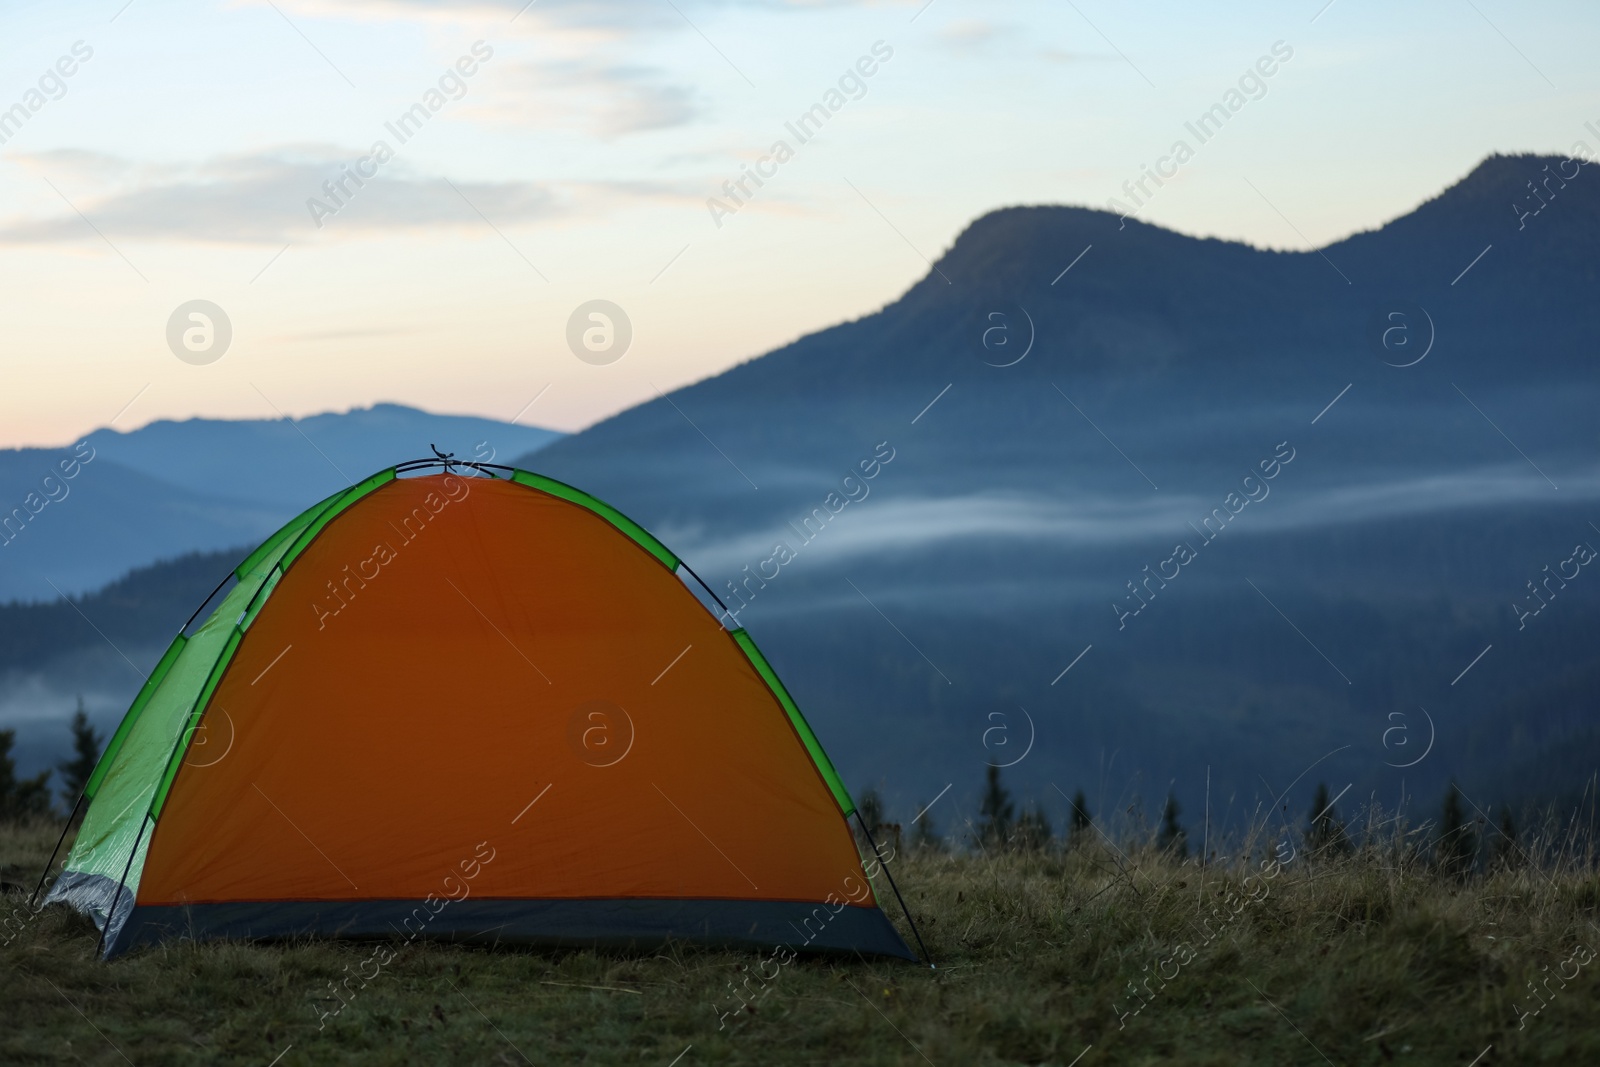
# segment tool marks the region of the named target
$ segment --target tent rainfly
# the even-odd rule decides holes
[[[100,926],[105,958],[169,938],[422,938],[644,948],[672,939],[711,945],[799,948],[915,959],[881,909],[847,821],[856,807],[805,719],[755,644],[705,584],[654,536],[607,504],[551,478],[498,465],[425,460],[386,469],[307,509],[245,558],[174,639],[125,715],[78,802],[89,806],[64,868],[45,900],[73,905]]]

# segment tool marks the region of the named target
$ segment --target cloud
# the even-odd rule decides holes
[[[991,41],[1002,32],[992,23],[976,19],[963,19],[948,24],[938,31],[939,38],[946,44],[953,47],[970,49],[983,46]]]
[[[673,5],[659,0],[530,0],[288,0],[278,0],[279,5],[293,13],[314,18],[328,17],[386,21],[444,22],[490,27],[501,24],[524,36],[554,29],[596,33],[614,37],[672,30],[691,31],[690,21],[710,16],[720,9],[778,12],[800,12],[823,8],[888,6],[908,7],[923,0],[835,0],[677,0]]]
[[[1001,25],[982,19],[959,19],[946,24],[937,32],[936,37],[945,48],[975,57],[990,50],[989,46],[1004,42],[1014,56],[1029,55],[1047,63],[1061,64],[1120,62],[1120,58],[1113,51],[1102,54],[1074,52],[1054,47],[1025,48],[1017,27],[1009,25]]]
[[[7,157],[12,161],[33,169],[43,169],[51,173],[104,182],[119,181],[128,175],[132,167],[131,161],[118,157],[82,149],[59,149],[25,156],[14,155]]]
[[[653,0],[532,0],[417,0],[279,0],[278,6],[297,16],[312,18],[340,18],[374,22],[399,22],[467,24],[483,28],[502,26],[524,35],[550,29],[600,31],[611,36],[684,24],[669,5]],[[269,0],[253,0],[257,5],[265,5]]]
[[[1104,545],[1130,536],[1164,534],[1183,523],[1172,504],[1144,502],[1128,505],[1110,501],[1067,503],[1027,495],[982,493],[949,497],[903,497],[875,503],[870,498],[849,506],[807,552],[837,566],[854,559],[931,548],[954,541],[1040,540]],[[673,544],[683,545],[709,574],[718,570],[736,571],[743,565],[769,556],[776,541],[796,542],[794,530],[779,525],[772,530],[696,542],[687,530],[670,534]]]
[[[358,187],[350,180],[330,194],[327,187],[371,152],[322,145],[287,147],[255,154],[220,156],[189,167],[140,168],[89,153],[53,152],[12,159],[45,175],[68,197],[76,210],[0,224],[0,245],[49,244],[99,240],[78,212],[111,238],[278,244],[326,232],[334,237],[447,228],[482,229],[484,216],[500,227],[580,214],[599,214],[640,199],[692,199],[687,192],[651,182],[601,182],[457,181],[417,173],[400,160],[391,160]],[[311,201],[323,205],[318,227]],[[100,193],[79,192],[84,184],[99,187]]]
[[[1039,50],[1037,54],[1042,60],[1053,63],[1065,63],[1120,62],[1120,57],[1111,53],[1101,54],[1072,52],[1055,48],[1045,48]]]
[[[983,493],[946,497],[898,497],[875,503],[871,497],[847,507],[803,553],[827,566],[839,566],[866,558],[882,559],[959,542],[987,543],[1044,542],[1058,546],[1103,547],[1195,537],[1188,523],[1197,522],[1221,504],[1226,486],[1213,498],[1192,495],[1157,501],[1083,497],[1072,501],[1014,493]],[[1266,498],[1247,507],[1227,536],[1251,536],[1380,521],[1392,518],[1508,507],[1549,498],[1548,486],[1524,465],[1511,463],[1462,472],[1428,474],[1328,487],[1280,498],[1280,490],[1293,490],[1294,468],[1287,469]],[[705,531],[662,531],[706,573],[735,572],[771,555],[776,541],[798,544],[794,529],[777,524],[771,530],[743,532],[731,537],[706,537]],[[1575,499],[1600,499],[1600,466],[1562,478],[1562,491]]]
[[[668,83],[657,68],[578,59],[516,65],[495,89],[496,101],[480,102],[463,109],[465,115],[476,120],[533,127],[578,127],[606,138],[688,124],[700,115],[692,87]]]

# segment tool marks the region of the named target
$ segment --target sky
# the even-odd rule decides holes
[[[1008,205],[1130,206],[1145,167],[1172,175],[1139,197],[1140,218],[1181,231],[1277,248],[1317,247],[1409,212],[1494,152],[1563,152],[1600,122],[1600,87],[1590,52],[1600,30],[1596,5],[1475,0],[1397,5],[1352,0],[1231,4],[850,0],[236,0],[232,2],[8,0],[0,23],[0,447],[65,444],[102,425],[126,431],[160,418],[291,418],[389,401],[570,431],[897,298],[978,216]],[[1232,109],[1225,127],[1202,145],[1184,126],[1219,103]],[[1196,150],[1179,165],[1170,150],[1182,138]]]

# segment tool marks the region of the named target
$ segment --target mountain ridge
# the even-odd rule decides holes
[[[1014,773],[1038,784],[1090,780],[1101,758],[1149,781],[1171,781],[1187,807],[1207,774],[1250,797],[1275,760],[1310,762],[1337,748],[1322,770],[1362,789],[1441,789],[1449,778],[1501,792],[1543,788],[1526,770],[1568,743],[1567,764],[1600,763],[1575,701],[1600,696],[1600,675],[1550,691],[1549,731],[1516,733],[1520,694],[1565,663],[1600,594],[1577,587],[1541,636],[1519,635],[1509,604],[1540,566],[1584,534],[1583,510],[1600,499],[1591,411],[1600,398],[1600,370],[1583,358],[1600,323],[1600,183],[1582,169],[1537,217],[1519,219],[1507,205],[1561,156],[1495,155],[1402,217],[1319,248],[1292,252],[1192,236],[1083,207],[1006,207],[974,221],[922,277],[877,312],[828,327],[597,424],[519,462],[597,494],[662,536],[726,598],[748,585],[762,541],[794,543],[796,516],[811,515],[856,461],[885,439],[899,451],[861,501],[840,512],[740,612],[849,780],[859,783],[879,752],[904,750],[884,788],[907,799],[980,777],[991,716],[1031,712],[1040,741]],[[1301,455],[1179,580],[1147,574],[1280,442]],[[1403,773],[1385,746],[1387,714],[1417,716],[1420,703],[1451,724],[1431,762]],[[1458,686],[1450,684],[1486,645],[1496,647]],[[1174,502],[1196,501],[1194,514],[1164,518]]]
[[[1378,227],[1303,252],[1265,249],[1221,238],[1195,237],[1143,222],[1085,206],[1021,206],[996,209],[971,222],[919,280],[875,312],[827,326],[674,392],[674,401],[728,403],[740,394],[815,389],[819,378],[845,374],[881,386],[933,386],[936,372],[959,381],[985,372],[983,353],[972,341],[984,336],[989,314],[1027,308],[1037,322],[1040,347],[1014,373],[1034,377],[1087,367],[1099,371],[1099,385],[1125,389],[1127,377],[1207,370],[1209,363],[1179,364],[1181,355],[1215,359],[1228,352],[1279,381],[1291,372],[1274,364],[1275,342],[1299,333],[1303,350],[1331,361],[1369,347],[1360,340],[1384,302],[1423,303],[1466,339],[1462,352],[1476,371],[1502,376],[1495,352],[1526,337],[1521,325],[1485,311],[1480,297],[1453,285],[1465,267],[1510,283],[1493,301],[1572,321],[1543,347],[1556,352],[1600,326],[1593,302],[1555,300],[1551,292],[1574,274],[1592,283],[1596,266],[1581,253],[1600,232],[1600,183],[1582,173],[1568,183],[1563,228],[1521,235],[1514,214],[1505,206],[1544,166],[1559,165],[1559,156],[1494,155],[1433,197]],[[664,401],[652,399],[594,424],[553,447],[541,462],[557,462],[648,412],[661,423],[679,418]],[[969,341],[959,352],[907,336],[911,325],[930,322]],[[1167,300],[1139,301],[1140,291],[1189,295],[1181,309]],[[908,366],[888,353],[894,345],[919,348],[919,361]],[[1475,262],[1473,257],[1498,241],[1510,254]],[[1051,348],[1074,354],[1074,364],[1044,358]],[[1303,306],[1283,314],[1290,294]]]
[[[538,449],[562,436],[554,431],[468,416],[440,416],[394,403],[301,418],[158,420],[134,430],[97,429],[79,440],[91,455],[70,479],[55,478],[49,491],[42,480],[75,454],[72,449],[25,448],[0,451],[0,517],[11,520],[0,549],[0,599],[48,600],[96,589],[142,564],[191,551],[210,551],[258,541],[308,505],[364,476],[403,460],[428,456],[433,444],[466,458],[501,458]]]

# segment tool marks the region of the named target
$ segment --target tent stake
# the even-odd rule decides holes
[[[892,889],[905,915],[922,952],[924,960],[931,969],[936,969],[915,922],[895,882],[887,861],[883,859],[869,827],[858,809],[854,813],[866,836],[890,883]]]
[[[29,906],[33,907],[42,889],[65,837],[83,803],[84,796],[81,792],[66,822],[33,894],[30,898]]]
[[[129,858],[124,871],[112,900],[105,925],[102,929],[96,952],[99,956],[105,946],[106,939],[111,925],[114,920],[115,910],[118,903],[138,848],[150,818],[147,812],[146,819],[141,822],[141,826],[131,850]]]

